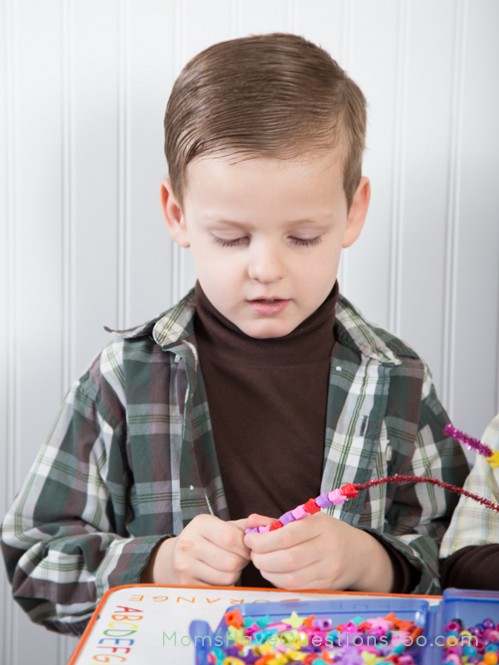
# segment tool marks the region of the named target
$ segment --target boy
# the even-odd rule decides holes
[[[469,499],[461,497],[441,546],[440,555],[443,560],[441,563],[442,587],[451,587],[492,590],[499,590],[499,515]],[[496,457],[493,464],[489,463],[485,457],[477,455],[475,463],[464,486],[467,490],[499,504],[499,468]],[[497,414],[486,429],[481,441],[495,451],[499,451],[499,414]]]
[[[165,116],[165,148],[170,176],[161,187],[161,202],[169,231],[177,244],[191,248],[199,277],[195,289],[164,315],[112,341],[70,392],[54,430],[3,524],[3,549],[14,595],[34,620],[58,631],[81,632],[101,594],[110,586],[139,582],[224,585],[275,585],[283,588],[437,592],[438,543],[448,523],[454,499],[431,486],[378,486],[328,514],[320,513],[268,534],[245,534],[244,528],[264,524],[308,498],[341,485],[396,473],[426,474],[461,485],[468,469],[459,446],[442,436],[447,417],[435,395],[428,370],[414,352],[386,332],[370,326],[338,292],[336,279],[341,248],[350,246],[360,234],[368,208],[371,186],[361,170],[366,123],[363,93],[322,49],[295,35],[275,34],[233,40],[210,47],[187,64],[174,85]]]

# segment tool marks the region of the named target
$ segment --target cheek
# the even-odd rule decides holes
[[[315,303],[322,303],[329,294],[337,278],[338,268],[338,262],[337,257],[329,255],[317,257],[315,261],[309,266],[308,270],[301,273],[301,279],[302,287],[306,289],[309,296]]]
[[[310,260],[306,268],[306,273],[309,277],[307,278],[316,283],[324,282],[336,277],[339,264],[339,253],[334,249],[328,249],[310,258]]]

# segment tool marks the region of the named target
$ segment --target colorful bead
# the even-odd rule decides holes
[[[493,451],[491,456],[490,454],[490,456],[486,458],[489,465],[493,468],[498,468],[499,466],[499,451]]]
[[[483,629],[486,630],[491,629],[495,629],[496,627],[496,625],[493,619],[489,618],[487,618],[483,620],[482,625]]]
[[[499,658],[499,632],[493,619],[487,618],[481,622],[467,628],[458,620],[460,628],[458,633],[453,622],[449,622],[446,627],[447,631],[442,662],[451,665],[497,665]]]
[[[303,504],[301,504],[291,511],[292,514],[296,521],[302,519],[308,515],[308,514],[305,510]]]
[[[348,498],[352,498],[356,497],[358,493],[358,489],[354,484],[350,483],[347,483],[342,486],[341,485],[340,491],[344,496]]]
[[[270,616],[243,618],[238,610],[231,610],[224,615],[231,646],[213,649],[207,655],[207,665],[238,665],[242,663],[254,665],[283,665],[290,664],[330,665],[334,664],[351,665],[416,665],[412,655],[407,650],[408,645],[400,641],[401,632],[392,628],[399,622],[407,628],[405,635],[418,635],[422,629],[410,621],[399,620],[391,612],[389,616],[367,619],[357,616],[335,627],[332,618],[325,616],[300,616],[294,610],[289,617],[272,622]],[[492,661],[484,665],[498,665]]]
[[[314,627],[315,627],[321,631],[327,632],[332,630],[333,626],[333,621],[329,618],[320,618],[314,620]]]
[[[320,508],[317,504],[315,500],[311,497],[303,506],[304,510],[309,514],[313,514],[319,512]]]
[[[285,525],[295,520],[294,515],[293,517],[292,511],[287,511],[289,512],[284,513],[279,519],[282,524]]]
[[[269,531],[273,531],[283,527],[282,521],[278,520],[274,522],[269,526]]]
[[[321,493],[317,498],[316,496],[315,501],[320,508],[326,508],[331,506],[331,503],[328,497],[330,493],[324,492],[326,493]]]
[[[356,497],[359,491],[385,484],[406,482],[415,483],[427,483],[469,498],[490,509],[499,512],[499,504],[471,492],[438,479],[421,476],[398,474],[393,474],[392,476],[374,479],[364,483],[346,483],[342,487],[320,495],[314,499],[309,499],[306,504],[302,504],[281,516],[278,521],[284,526],[292,521],[302,519],[310,514],[317,512],[322,508],[343,504],[346,499]],[[263,534],[270,530],[268,526],[260,527],[246,529],[245,533],[252,533],[256,531]]]
[[[346,501],[347,497],[341,493],[340,489],[335,489],[328,493],[328,497],[329,503],[330,506],[341,505]]]
[[[225,616],[225,620],[228,626],[233,626],[237,628],[242,628],[244,624],[244,621],[242,616],[240,610],[236,608],[236,609],[226,612]]]

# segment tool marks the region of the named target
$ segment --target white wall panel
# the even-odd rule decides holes
[[[394,328],[429,361],[442,397],[456,425],[477,436],[499,408],[499,187],[499,137],[494,129],[499,113],[499,89],[497,84],[499,5],[495,0],[277,0],[107,0],[0,0],[0,315],[5,323],[0,329],[0,514],[5,511],[54,419],[64,392],[107,340],[103,325],[126,327],[141,322],[171,305],[194,283],[195,273],[190,254],[171,244],[159,205],[159,186],[167,171],[163,150],[163,114],[173,80],[187,60],[204,47],[230,37],[270,31],[296,31],[324,46],[362,87],[370,104],[365,172],[372,180],[373,197],[368,221],[359,242],[343,255],[340,277],[342,289],[372,321]],[[13,603],[2,567],[0,574],[0,662],[28,665],[42,651],[46,662],[64,664],[75,643],[34,627]]]
[[[166,3],[162,0],[147,0],[139,3],[128,3],[129,44],[128,55],[128,88],[127,92],[129,137],[127,161],[128,179],[128,234],[129,278],[128,282],[130,310],[125,325],[129,326],[144,321],[167,308],[176,299],[172,287],[174,274],[173,261],[173,250],[159,204],[160,182],[168,175],[163,146],[163,118],[167,98],[177,71],[175,44],[175,15],[172,11],[172,2]]]
[[[12,124],[13,120],[12,103],[12,37],[10,9],[4,2],[0,6],[0,40],[4,46],[0,50],[0,132],[0,311],[3,323],[0,328],[0,466],[2,473],[0,496],[0,514],[4,514],[14,492],[13,476],[11,463],[14,440],[12,426],[13,362],[13,343],[14,335],[12,309],[12,281],[10,277],[12,268],[9,258],[11,254],[12,216],[12,197],[8,194],[12,189],[11,183],[13,168]],[[12,634],[12,604],[5,574],[0,572],[0,615],[4,618],[0,623],[0,644],[4,645],[0,652],[6,662],[12,662],[12,641],[8,636]]]
[[[398,249],[400,266],[397,288],[398,326],[401,336],[411,341],[430,364],[436,377],[442,377],[442,350],[434,341],[442,338],[443,330],[445,271],[446,230],[449,182],[449,160],[453,123],[448,121],[452,116],[453,88],[460,83],[454,79],[455,62],[460,44],[456,31],[445,27],[456,25],[456,16],[460,3],[450,0],[434,3],[425,0],[412,5],[407,38],[407,67],[405,79],[405,101],[403,139],[405,148],[403,156],[402,175],[403,198],[399,209],[401,225],[401,241]],[[429,325],[421,326],[422,307]]]
[[[391,248],[396,238],[395,230],[398,224],[395,194],[399,164],[396,160],[398,150],[396,129],[399,125],[401,85],[399,60],[402,47],[401,31],[404,25],[403,20],[402,3],[398,0],[389,2],[377,3],[356,2],[351,40],[354,46],[342,49],[350,54],[349,73],[361,87],[368,101],[368,125],[364,172],[371,180],[372,194],[370,210],[363,232],[357,243],[344,254],[348,269],[340,283],[350,298],[362,309],[366,316],[387,327],[391,319],[392,271]],[[366,279],[366,275],[375,275],[377,279]],[[331,52],[335,53],[334,44],[330,45]]]
[[[81,370],[105,341],[102,325],[121,326],[120,315],[121,302],[118,297],[119,260],[118,255],[121,228],[119,224],[118,214],[123,194],[119,187],[122,165],[118,160],[125,155],[120,153],[120,131],[123,118],[119,95],[121,84],[119,62],[119,17],[117,0],[101,3],[97,0],[82,3],[76,2],[70,4],[72,37],[71,49],[71,142],[70,146],[72,223],[75,252],[73,269],[74,303],[74,343],[76,369]]]
[[[341,18],[344,5],[340,0],[296,0],[287,4],[288,16],[286,20],[287,25],[280,25],[280,30],[289,30],[303,35],[328,50],[334,45],[342,45],[342,25]],[[334,57],[341,58],[337,50]]]
[[[265,0],[253,0],[251,3],[242,1],[238,2],[239,10],[239,27],[244,34],[256,34],[265,32],[284,31],[289,31],[290,27],[289,22],[296,2],[285,0],[274,0],[270,3]]]
[[[58,409],[61,393],[61,260],[61,194],[61,93],[60,82],[61,60],[60,39],[48,39],[39,26],[44,25],[46,10],[52,15],[54,33],[60,36],[60,20],[57,1],[45,2],[45,8],[34,0],[16,8],[17,29],[15,44],[15,107],[14,130],[15,151],[14,164],[14,254],[11,258],[14,262],[15,298],[17,413],[18,434],[23,454],[20,458],[18,482],[25,473],[40,445],[40,431],[47,431],[53,420],[54,409]]]
[[[493,0],[484,0],[480,2],[469,2],[467,7],[462,105],[462,131],[459,158],[460,171],[456,197],[458,216],[456,269],[455,274],[456,306],[452,323],[454,336],[451,411],[456,419],[465,414],[474,429],[478,431],[491,412],[498,410],[497,370],[499,363],[498,353],[499,255],[499,189],[497,182],[499,171],[499,135],[497,131],[497,119],[499,115],[499,100],[497,80],[497,66],[499,62],[499,43],[497,39],[497,27],[499,23],[499,4]]]
[[[35,2],[3,3],[2,10],[6,31],[3,100],[5,107],[5,150],[7,191],[2,201],[7,256],[4,266],[6,281],[2,285],[7,291],[2,320],[6,321],[7,355],[1,374],[7,379],[7,463],[3,470],[3,486],[9,489],[11,500],[52,422],[61,400],[61,257],[61,184],[60,87],[61,54],[59,39],[48,39],[43,27],[48,14],[52,19],[50,35],[60,36],[59,2],[47,2],[44,7]],[[34,627],[11,601],[5,604],[6,633],[2,642],[5,656],[1,661],[24,664],[35,660],[41,651],[53,655],[55,663],[66,642],[44,631],[37,631],[37,640],[26,639]]]

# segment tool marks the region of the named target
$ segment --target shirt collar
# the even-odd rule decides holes
[[[159,346],[165,350],[194,335],[194,327],[193,322],[195,310],[194,299],[194,289],[191,289],[184,298],[162,315],[156,322],[152,332],[153,338]]]
[[[335,328],[337,341],[383,364],[396,366],[402,363],[396,354],[417,358],[416,354],[401,341],[378,328],[368,324],[359,312],[344,296],[340,295],[337,302]],[[195,303],[194,289],[191,289],[184,298],[158,318],[137,327],[120,333],[126,339],[140,337],[146,334],[151,334],[156,343],[164,350],[171,350],[182,342],[191,341],[194,335],[194,325]],[[384,338],[390,341],[390,348]]]
[[[124,330],[118,330],[107,327],[104,328],[109,332],[114,332],[124,339],[133,339],[151,335],[155,342],[165,350],[193,336],[194,330],[193,321],[195,309],[194,304],[194,290],[192,289],[178,303],[155,318],[137,326]]]
[[[340,295],[336,311],[336,332],[338,341],[358,351],[362,354],[373,359],[382,364],[397,366],[401,361],[383,338],[390,339],[390,345],[403,355],[417,358],[413,351],[399,340],[380,329],[368,324],[358,311],[345,297]]]

